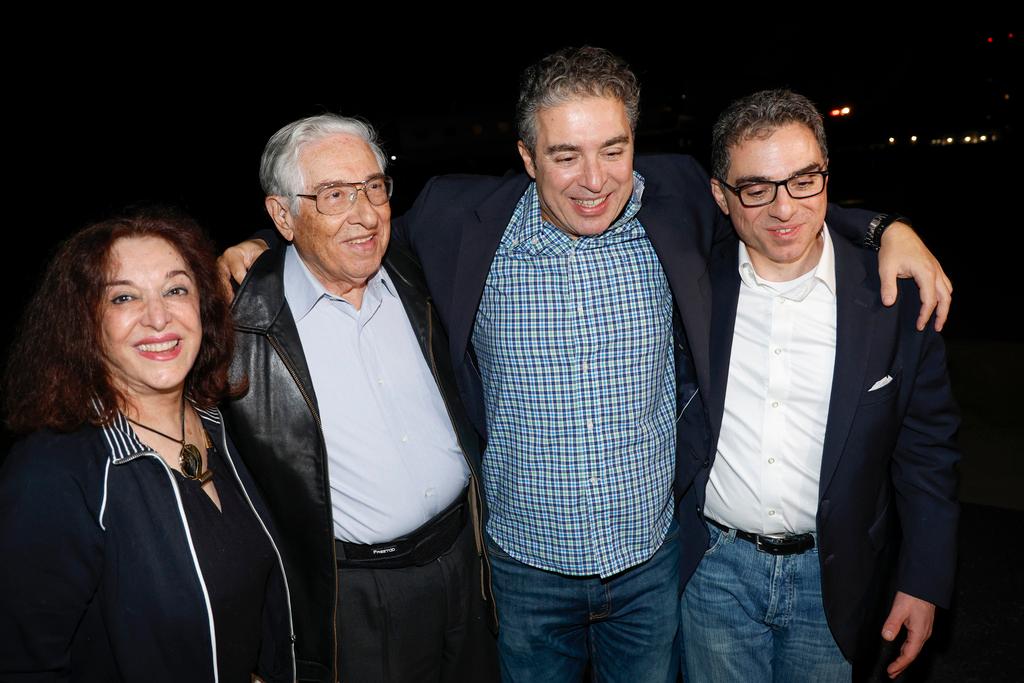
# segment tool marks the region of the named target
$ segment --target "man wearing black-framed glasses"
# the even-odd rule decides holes
[[[959,421],[947,378],[942,341],[934,329],[916,330],[917,291],[902,286],[895,308],[878,305],[877,256],[854,246],[826,228],[828,156],[821,116],[807,99],[788,90],[763,91],[732,103],[714,126],[712,195],[732,223],[738,239],[717,244],[712,256],[711,384],[704,392],[713,438],[703,444],[713,465],[695,484],[704,518],[687,538],[697,539],[706,553],[682,596],[680,626],[687,679],[712,682],[741,680],[844,681],[851,679],[851,661],[872,650],[864,645],[879,636],[891,641],[906,626],[906,640],[887,672],[895,678],[913,661],[930,634],[936,605],[948,606],[952,588],[957,517],[954,434]],[[894,563],[896,593],[885,618],[884,582]],[[888,532],[897,521],[903,527],[900,547],[892,549]]]

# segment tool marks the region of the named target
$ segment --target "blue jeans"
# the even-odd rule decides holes
[[[589,661],[594,681],[636,683],[675,681],[677,662],[673,647],[677,626],[677,608],[679,597],[678,528],[674,521],[662,547],[646,562],[610,578],[567,576],[530,567],[508,556],[488,536],[487,543],[491,558],[493,587],[499,622],[499,659],[504,683],[570,682],[582,680]]]
[[[774,681],[779,683],[851,681],[852,668],[839,649],[828,627],[822,602],[818,548],[796,555],[776,556],[758,551],[753,544],[735,537],[735,531],[727,533],[709,524],[710,546],[684,591],[680,604],[680,629],[683,665],[687,680],[696,682],[755,683]]]

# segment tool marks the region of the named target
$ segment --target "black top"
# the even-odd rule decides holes
[[[214,615],[218,670],[222,683],[250,683],[252,674],[257,670],[264,598],[274,561],[273,549],[230,469],[215,446],[208,448],[208,467],[213,470],[213,479],[221,504],[220,511],[197,481],[188,479],[176,472],[186,516]],[[206,638],[207,634],[196,634],[196,638]]]

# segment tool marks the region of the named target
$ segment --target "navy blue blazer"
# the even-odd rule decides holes
[[[960,455],[953,441],[960,422],[946,370],[944,344],[931,325],[922,333],[915,328],[920,302],[915,282],[902,280],[897,305],[887,308],[881,304],[876,254],[853,246],[832,230],[836,267],[837,303],[837,346],[820,476],[817,528],[824,605],[829,625],[844,655],[853,659],[862,640],[881,629],[881,622],[868,624],[884,591],[892,553],[897,555],[896,589],[946,608],[952,595],[958,514],[955,465]],[[735,237],[715,246],[709,273],[713,291],[710,349],[711,384],[703,386],[711,433],[708,457],[713,461],[722,420],[739,289],[738,243]],[[702,469],[680,510],[685,578],[689,577],[708,545],[708,534],[700,516],[689,512],[702,509],[709,469]],[[682,434],[696,448],[706,444],[699,434]],[[868,389],[888,374],[894,380],[875,392]],[[901,528],[902,541],[896,544],[895,526]]]

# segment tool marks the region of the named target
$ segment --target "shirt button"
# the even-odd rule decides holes
[[[774,350],[774,354],[777,355],[781,355],[782,351],[782,349],[780,348],[775,348]]]
[[[779,297],[775,300],[780,304],[784,304],[786,301],[786,299],[782,297]]]
[[[433,497],[435,495],[436,491],[432,486],[431,488],[427,488],[424,492],[424,497],[427,498]]]
[[[588,429],[592,429],[593,427],[593,423],[592,419],[587,419],[586,424],[586,425]]]
[[[771,407],[774,408],[778,408],[780,404],[779,403],[778,401],[775,401],[771,402]]]
[[[408,442],[408,437],[407,435],[403,435],[401,438],[401,442],[404,443]]]
[[[771,457],[767,459],[769,464],[773,464],[775,463],[775,459]]]
[[[775,515],[775,511],[773,510],[769,510],[768,513],[769,516],[773,516]]]
[[[581,369],[583,372],[587,372],[588,368],[588,364],[585,360],[581,365]]]
[[[577,311],[579,315],[583,315],[584,313],[584,309],[581,303],[577,307]]]
[[[378,378],[377,382],[379,386],[384,384],[384,382],[383,378]]]
[[[596,476],[595,476],[591,478],[591,484],[596,485],[599,483],[599,478]]]
[[[539,239],[535,237],[531,240],[531,241],[534,246],[538,246],[539,244]]]

